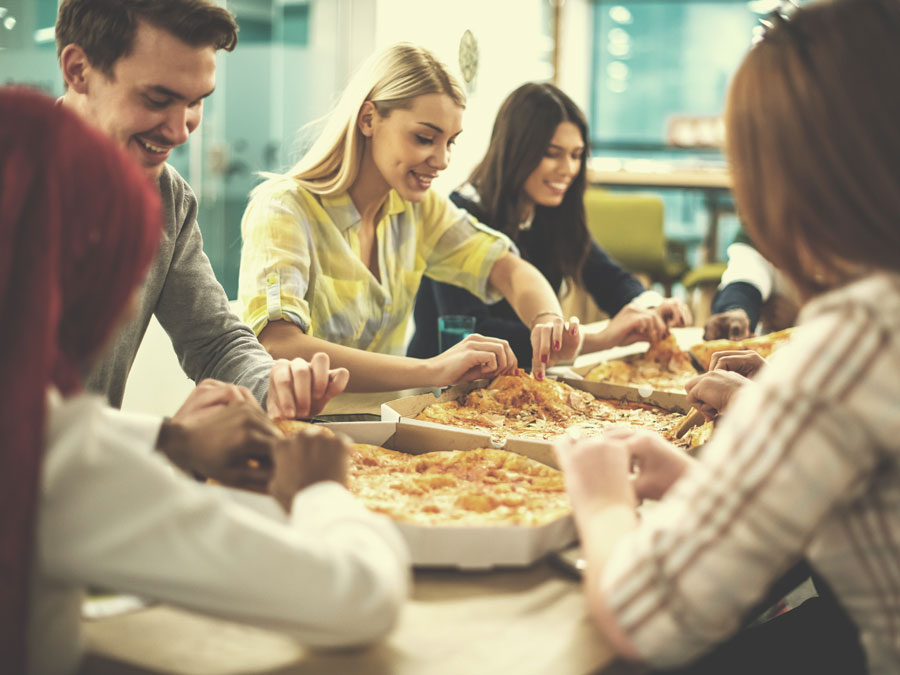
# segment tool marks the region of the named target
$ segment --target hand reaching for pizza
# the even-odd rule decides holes
[[[235,396],[234,386],[205,380],[192,393],[173,418],[162,423],[156,446],[174,463],[186,472],[199,474],[230,486],[259,490],[265,488],[271,473],[271,452],[274,444],[282,435],[248,392],[240,391],[240,397],[221,402],[224,397]]]
[[[567,492],[580,530],[589,522],[593,513],[603,507],[612,504],[635,508],[637,503],[630,479],[630,459],[626,445],[620,440],[604,436],[576,439],[569,436],[562,437],[554,442],[553,448],[563,474]]]
[[[584,337],[578,317],[574,316],[570,317],[569,321],[564,323],[561,318],[555,315],[546,315],[542,318],[553,319],[534,324],[531,333],[531,341],[533,358],[532,363],[532,373],[538,380],[542,380],[546,372],[546,368],[552,366],[561,361],[573,361],[581,351]]]
[[[712,354],[710,361],[709,370],[724,370],[734,372],[742,375],[748,378],[752,378],[767,362],[765,358],[753,350],[724,350]]]
[[[669,332],[668,327],[659,314],[651,310],[639,308],[633,305],[626,305],[611,319],[608,325],[598,336],[604,343],[597,348],[606,348],[614,346],[625,345],[644,340],[654,343],[666,337]]]
[[[631,461],[631,466],[634,471],[633,478],[633,486],[637,500],[662,498],[674,483],[679,479],[694,460],[657,434],[645,430],[623,427],[610,428],[603,436],[604,439],[623,443]]]
[[[700,411],[707,420],[715,419],[727,406],[735,392],[751,380],[736,372],[719,369],[710,371],[688,381],[685,385],[689,403]]]
[[[673,298],[666,298],[658,305],[652,309],[662,320],[667,327],[681,327],[691,325],[693,320],[692,314],[688,306],[680,300]]]
[[[435,386],[445,386],[480,378],[491,378],[499,375],[514,374],[518,366],[515,355],[506,340],[497,338],[489,337],[475,333],[468,336],[442,353],[427,360],[428,366],[434,373],[428,380]]]
[[[271,480],[268,485],[269,492],[289,514],[296,493],[319,481],[335,481],[346,487],[348,482],[349,447],[346,441],[329,430],[310,426],[294,436],[280,440],[274,444],[273,456],[274,464]]]
[[[308,362],[300,358],[276,360],[270,372],[270,382],[266,405],[270,418],[304,418],[313,417],[320,413],[329,400],[344,390],[349,380],[349,371],[345,368],[329,369],[330,364],[328,355],[318,351]]]
[[[737,308],[720,313],[711,315],[706,323],[704,331],[704,340],[724,339],[739,340],[751,337],[749,318],[745,310]]]

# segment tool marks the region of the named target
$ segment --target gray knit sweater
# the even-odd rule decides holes
[[[171,166],[165,165],[159,184],[165,216],[164,232],[160,247],[143,284],[138,314],[123,330],[102,361],[87,378],[86,386],[89,390],[106,395],[112,406],[121,407],[127,377],[153,313],[171,339],[182,369],[195,383],[207,377],[247,386],[264,405],[272,359],[257,340],[253,332],[232,313],[225,291],[217,280],[202,247],[202,237],[197,221],[197,200],[190,187]]]

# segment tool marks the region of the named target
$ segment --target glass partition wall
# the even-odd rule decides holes
[[[761,15],[777,4],[776,0],[458,0],[428,0],[427,7],[404,0],[218,0],[236,15],[240,28],[239,47],[231,54],[219,54],[216,93],[205,102],[204,122],[187,143],[173,153],[171,162],[197,192],[206,251],[230,298],[236,294],[240,247],[240,222],[248,194],[258,180],[258,171],[283,171],[297,158],[302,140],[297,131],[327,112],[359,63],[375,49],[402,39],[423,44],[455,66],[462,34],[470,30],[476,42],[478,69],[471,84],[463,134],[456,146],[451,164],[434,186],[446,193],[463,181],[484,152],[498,106],[510,91],[527,80],[555,80],[589,113],[592,156],[620,160],[661,160],[672,163],[723,163],[715,125],[690,126],[720,117],[728,80],[750,44]],[[62,94],[53,34],[57,0],[0,0],[0,83],[28,83],[56,96]],[[702,193],[666,191],[666,234],[696,250],[706,227],[707,210]],[[738,224],[733,215],[721,219],[720,259]],[[560,18],[557,48],[559,68],[553,73],[554,17]]]
[[[681,169],[711,170],[724,166],[722,114],[729,80],[761,29],[759,19],[779,5],[779,0],[593,0],[592,28],[590,108],[592,155],[609,160],[608,166],[626,163]],[[701,191],[665,191],[661,193],[665,202],[667,236],[686,245],[693,265],[701,261],[700,248],[708,222],[708,196]],[[725,252],[739,225],[733,212],[719,217],[718,250],[708,252],[713,259],[725,260]],[[733,210],[733,203],[719,204],[715,207]]]
[[[233,53],[218,53],[216,93],[205,101],[203,122],[187,143],[171,153],[170,162],[187,180],[199,199],[199,221],[204,238],[204,246],[217,276],[232,299],[236,296],[240,249],[240,222],[249,192],[258,180],[258,171],[283,171],[296,159],[295,132],[327,111],[351,70],[373,48],[372,19],[375,0],[229,0],[221,3],[234,13],[240,26],[239,46]],[[63,93],[53,34],[58,0],[0,0],[0,84],[28,84],[56,97]]]

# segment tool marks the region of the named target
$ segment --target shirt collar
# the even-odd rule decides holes
[[[360,214],[347,193],[333,196],[321,196],[320,200],[324,209],[336,227],[342,231],[346,231],[359,224],[361,220]],[[393,216],[406,210],[406,203],[393,188],[389,192],[387,200],[387,216]]]

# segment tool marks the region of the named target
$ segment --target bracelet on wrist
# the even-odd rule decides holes
[[[533,329],[538,322],[538,319],[543,316],[552,316],[557,317],[561,320],[564,320],[561,314],[557,312],[553,311],[543,311],[545,312],[540,312],[534,316],[530,324],[530,328]]]

